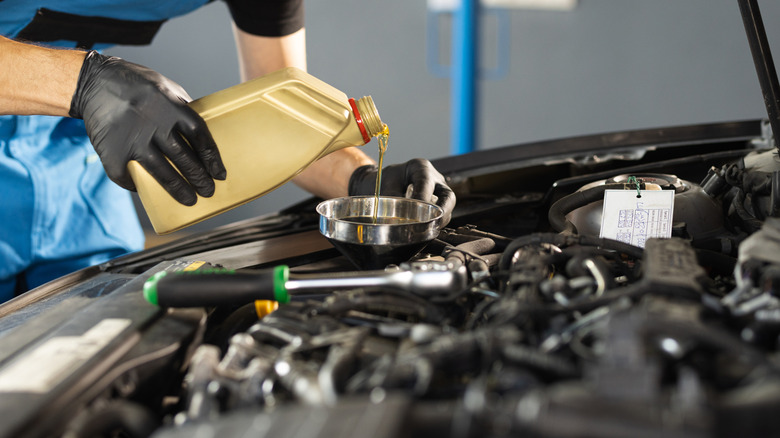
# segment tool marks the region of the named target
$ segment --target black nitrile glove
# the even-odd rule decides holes
[[[413,159],[405,163],[390,165],[383,169],[380,191],[380,195],[387,196],[407,197],[408,187],[413,186],[409,197],[434,203],[443,209],[442,227],[450,221],[452,211],[457,200],[454,193],[447,184],[443,176],[433,166],[428,160],[420,159]],[[349,183],[348,192],[350,196],[363,195],[373,195],[375,191],[377,171],[377,165],[365,165],[356,169],[351,176]]]
[[[129,161],[136,160],[179,202],[185,205],[194,205],[197,200],[196,193],[206,197],[213,195],[215,187],[213,179],[225,179],[226,175],[217,147],[202,118],[186,104],[191,99],[179,85],[151,69],[113,57],[108,57],[92,51],[87,54],[81,69],[76,89],[71,102],[70,117],[84,119],[88,135],[103,164],[109,178],[125,189],[136,190],[127,168]]]

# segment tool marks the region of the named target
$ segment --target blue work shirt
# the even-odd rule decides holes
[[[130,194],[109,180],[96,153],[90,143],[82,120],[45,116],[0,116],[0,187],[5,192],[0,213],[0,302],[12,298],[17,279],[22,279],[31,288],[73,271],[102,262],[125,253],[143,249],[144,238]],[[113,44],[147,44],[164,20],[189,12],[205,4],[207,0],[146,1],[66,0],[32,1],[0,1],[0,35],[55,46],[103,49]]]

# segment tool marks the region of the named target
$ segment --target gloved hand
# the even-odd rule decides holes
[[[406,197],[410,185],[412,189],[409,197],[433,203],[441,207],[443,211],[442,226],[449,223],[456,201],[455,194],[446,183],[444,178],[427,159],[413,159],[405,163],[390,165],[383,169],[380,191],[380,195]],[[375,194],[376,178],[378,169],[377,165],[365,165],[356,169],[351,176],[349,183],[348,192],[350,196],[363,195],[371,195]]]
[[[179,85],[151,69],[114,57],[108,57],[92,51],[87,54],[81,69],[76,89],[71,102],[70,117],[84,119],[87,133],[103,164],[109,178],[125,189],[136,190],[128,171],[128,161],[136,160],[179,202],[185,205],[194,205],[197,200],[196,193],[206,197],[213,195],[215,187],[213,179],[225,180],[226,174],[217,147],[202,118],[185,104],[192,100]]]

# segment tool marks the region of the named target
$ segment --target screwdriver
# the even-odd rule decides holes
[[[262,270],[247,270],[237,271],[219,268],[193,271],[157,272],[144,284],[143,293],[146,301],[161,307],[212,307],[222,305],[239,305],[258,300],[271,300],[283,304],[289,302],[291,297],[297,295],[322,295],[338,290],[362,288],[385,288],[410,292],[420,295],[433,295],[449,293],[463,289],[466,285],[466,269],[462,265],[451,262],[416,262],[395,270],[385,270],[291,275],[289,267],[284,265]]]

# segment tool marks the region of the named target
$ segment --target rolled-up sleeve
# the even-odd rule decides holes
[[[304,11],[303,0],[225,0],[229,8],[232,17],[237,27],[243,31],[253,35],[273,37],[289,35],[301,29],[304,25]]]

